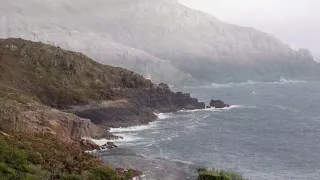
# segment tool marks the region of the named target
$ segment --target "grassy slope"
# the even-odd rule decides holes
[[[10,134],[10,136],[0,135],[0,179],[3,180],[9,179],[24,180],[44,180],[48,179],[83,180],[97,180],[101,179],[116,180],[123,180],[130,179],[133,173],[120,174],[114,170],[108,167],[105,167],[99,159],[82,151],[78,144],[67,144],[50,135],[36,134],[19,134]]]
[[[87,102],[111,99],[117,99],[120,95],[116,93],[113,89],[118,87],[131,88],[149,87],[151,82],[146,80],[141,76],[133,72],[121,68],[117,68],[97,63],[80,53],[63,50],[59,48],[41,43],[36,43],[20,39],[8,39],[4,40],[0,40],[0,92],[6,92],[19,91],[27,94],[30,96],[35,96],[43,103],[50,106],[64,109],[70,105],[89,103]]]

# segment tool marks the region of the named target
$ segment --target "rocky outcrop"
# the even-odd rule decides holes
[[[68,110],[80,117],[91,119],[93,123],[106,128],[111,127],[115,128],[120,127],[137,126],[135,125],[147,124],[157,118],[153,112],[174,112],[183,109],[187,109],[191,110],[196,109],[205,109],[205,103],[199,101],[195,98],[191,98],[189,93],[176,92],[176,93],[171,91],[168,85],[162,83],[158,85],[153,84],[148,88],[138,88],[140,89],[124,88],[118,89],[117,93],[122,95],[125,99],[113,101],[104,101],[99,103],[82,106],[74,106],[73,109]]]
[[[100,150],[101,150],[99,145],[96,144],[96,143],[89,139],[81,139],[80,141],[80,145],[82,148],[83,149],[87,151]]]
[[[93,141],[94,140],[86,139],[81,139],[80,141],[80,145],[82,149],[87,151],[100,150],[106,150],[111,149],[119,147],[112,142],[107,142],[107,143],[100,146]]]
[[[99,147],[103,150],[112,149],[115,148],[119,147],[112,142],[107,142],[107,143]]]
[[[32,133],[46,133],[53,134],[65,141],[77,140],[83,137],[102,137],[104,134],[104,130],[98,127],[94,124],[88,119],[80,118],[73,114],[64,112],[48,107],[19,94],[6,94],[0,93],[0,130],[7,132],[13,130],[21,132]]]
[[[229,104],[225,104],[223,101],[219,100],[211,100],[210,102],[210,106],[216,108],[221,108],[230,107],[230,105]]]
[[[66,140],[75,140],[85,137],[98,137],[107,136],[111,134],[103,131],[113,127],[122,127],[146,124],[157,118],[153,112],[173,112],[182,109],[198,109],[205,108],[205,104],[200,102],[189,94],[180,92],[176,93],[172,92],[167,84],[156,85],[135,73],[124,69],[99,64],[80,53],[68,51],[45,44],[10,38],[12,39],[0,40],[0,114],[1,128],[7,130],[13,130],[27,132],[40,132],[54,134]]]

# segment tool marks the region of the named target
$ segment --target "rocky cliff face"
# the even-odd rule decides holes
[[[47,133],[52,134],[57,136],[65,141],[77,140],[83,137],[101,137],[105,135],[105,130],[102,129],[93,124],[89,119],[80,118],[72,114],[63,112],[46,106],[40,103],[30,99],[18,93],[16,94],[10,93],[8,94],[4,93],[0,93],[0,127],[1,131],[8,132],[12,130],[21,132],[32,133]]]
[[[155,119],[154,111],[163,112],[187,109],[204,108],[204,103],[200,103],[197,99],[191,98],[189,94],[173,93],[166,84],[155,85],[140,75],[122,68],[117,68],[97,63],[80,53],[67,51],[53,46],[19,39],[0,40],[0,129],[4,131],[13,130],[27,132],[40,132],[54,134],[66,140],[74,140],[84,137],[99,137],[111,135],[106,130],[111,127],[120,127],[145,124]]]
[[[49,2],[45,4],[32,0],[27,2],[20,0],[10,0],[2,3],[2,8],[0,8],[1,23],[3,27],[0,34],[4,36],[16,36],[49,43],[53,43],[62,47],[84,52],[100,62],[128,68],[144,75],[148,71],[154,80],[177,84],[206,82],[233,82],[250,80],[263,81],[275,81],[281,78],[314,79],[319,76],[319,65],[313,61],[312,54],[304,50],[294,50],[274,37],[252,28],[247,28],[224,23],[210,15],[186,7],[173,0],[95,0],[90,2],[79,0],[62,0]],[[41,18],[35,12],[42,14]]]

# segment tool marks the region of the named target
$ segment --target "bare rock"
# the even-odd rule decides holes
[[[90,151],[95,150],[101,150],[100,146],[96,144],[96,143],[91,140],[87,139],[81,139],[80,144],[83,149],[86,150]]]
[[[0,130],[7,132],[12,130],[29,133],[47,133],[55,135],[65,141],[79,140],[83,137],[94,137],[92,136],[101,137],[105,131],[95,125],[88,119],[80,118],[73,114],[60,111],[43,105],[39,103],[20,94],[2,94],[2,98],[0,95]]]
[[[229,104],[225,104],[223,101],[219,100],[211,100],[210,102],[210,106],[216,108],[221,108],[230,107],[230,105]]]

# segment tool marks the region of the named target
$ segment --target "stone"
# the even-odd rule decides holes
[[[210,102],[210,106],[216,108],[221,108],[230,107],[230,105],[229,104],[225,104],[223,101],[219,100],[211,100]]]
[[[81,139],[80,142],[81,147],[82,147],[86,150],[90,151],[95,150],[101,150],[100,146],[96,144],[96,143],[91,140],[87,139]]]

